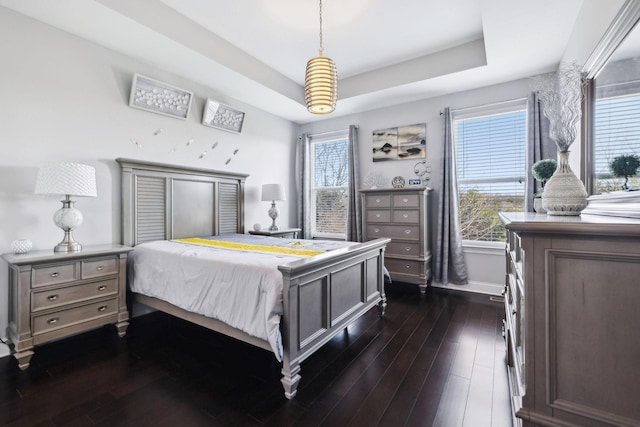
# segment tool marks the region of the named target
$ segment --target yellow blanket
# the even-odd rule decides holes
[[[176,239],[172,241],[199,245],[215,247],[234,250],[249,251],[267,253],[284,254],[308,257],[324,253],[324,250],[316,250],[300,249],[288,247],[283,247],[264,245],[240,243],[236,242],[225,241],[196,238],[185,238],[183,239]]]

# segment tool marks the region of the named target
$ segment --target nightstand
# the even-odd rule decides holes
[[[25,254],[2,254],[9,265],[9,322],[7,333],[20,369],[28,368],[35,346],[109,324],[115,324],[119,335],[125,336],[129,318],[126,303],[126,259],[131,247],[119,245],[101,245],[97,246],[85,246],[81,252],[57,253],[50,251],[36,251]]]
[[[255,235],[259,235],[277,237],[289,238],[298,239],[298,233],[302,230],[299,228],[281,228],[275,231],[267,229],[255,230],[249,230],[249,234]]]

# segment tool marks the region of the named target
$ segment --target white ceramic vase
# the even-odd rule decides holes
[[[558,165],[553,175],[545,185],[542,197],[542,206],[546,210],[548,215],[565,216],[575,216],[580,215],[581,211],[587,206],[587,193],[583,184],[573,172],[569,165],[569,151],[559,152]]]

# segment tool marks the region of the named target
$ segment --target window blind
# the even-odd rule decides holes
[[[524,207],[526,128],[526,109],[524,102],[512,107],[512,111],[505,112],[503,107],[499,113],[486,112],[469,117],[454,119],[453,125],[456,154],[456,162],[460,207],[461,228],[463,239],[479,241],[504,241],[506,233],[498,215],[499,211],[522,211]]]
[[[526,111],[515,112],[456,121],[456,155],[459,188],[462,190],[475,189],[479,192],[493,194],[524,195],[526,120]]]
[[[640,155],[640,95],[634,94],[623,96],[597,99],[595,105],[595,133],[594,164],[596,179],[600,180],[613,178],[608,165],[616,156],[633,154]]]
[[[330,138],[325,135],[323,138],[311,138],[310,151],[312,185],[311,186],[312,226],[312,237],[337,237],[342,238],[346,237],[346,227],[348,203],[347,189],[349,180],[348,175],[348,141],[346,131],[337,133],[332,133]]]

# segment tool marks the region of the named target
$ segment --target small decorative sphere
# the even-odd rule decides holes
[[[10,247],[11,250],[16,254],[25,254],[29,252],[32,248],[32,243],[30,240],[26,239],[19,239],[11,242]]]
[[[262,227],[261,224],[256,223],[256,224],[253,225],[253,229],[256,231],[260,231]]]

